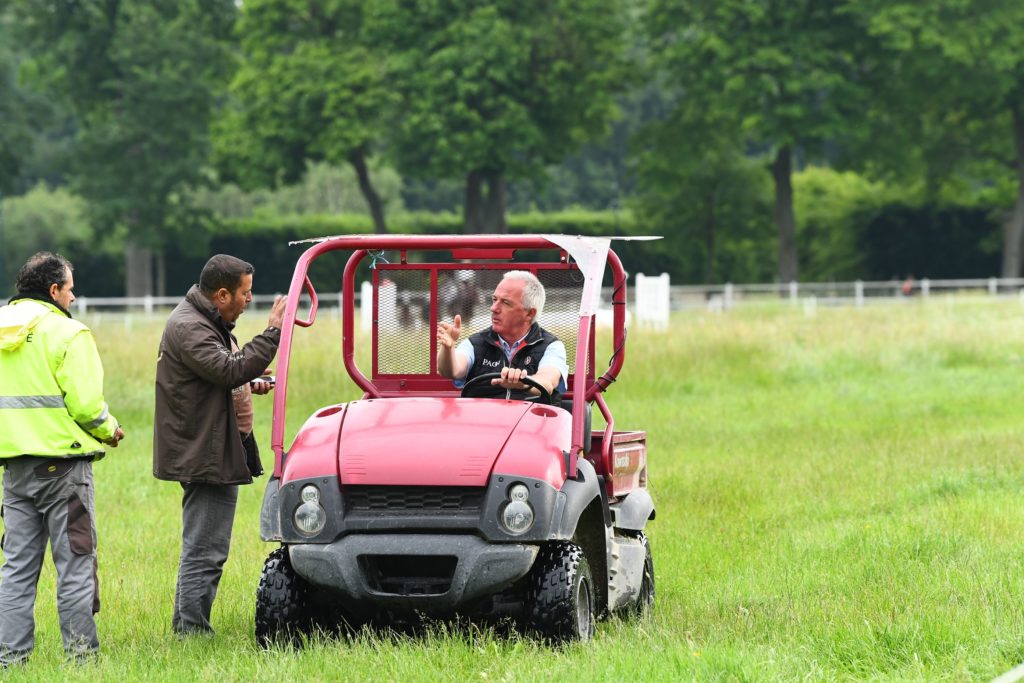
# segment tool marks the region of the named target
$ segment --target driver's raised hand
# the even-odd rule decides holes
[[[453,323],[438,322],[437,340],[440,346],[449,349],[453,348],[458,341],[461,335],[461,315],[455,315]]]

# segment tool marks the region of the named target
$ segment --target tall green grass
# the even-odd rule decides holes
[[[258,514],[263,482],[242,489],[232,549],[213,614],[216,637],[181,641],[170,635],[170,623],[180,532],[180,488],[151,476],[152,382],[161,322],[104,318],[94,324],[107,371],[106,396],[129,432],[124,443],[95,466],[103,611],[98,617],[103,654],[99,663],[78,669],[64,665],[57,625],[52,565],[45,567],[37,605],[37,649],[27,668],[5,673],[9,680],[446,680],[456,681],[735,680],[986,680],[1024,660],[1024,445],[1024,308],[1015,303],[973,303],[939,299],[894,307],[822,309],[813,317],[783,305],[721,313],[676,313],[668,334],[632,330],[625,370],[607,394],[618,428],[648,431],[650,483],[659,511],[650,528],[658,583],[655,614],[642,622],[615,619],[601,623],[594,643],[556,648],[475,628],[437,625],[418,638],[366,632],[351,639],[316,641],[301,651],[258,651],[253,642],[254,591],[269,545],[258,540]],[[340,364],[340,322],[327,316],[309,330],[297,330],[288,419],[288,440],[315,407],[357,397]],[[268,465],[270,397],[257,397],[257,432]],[[264,314],[246,313],[239,328],[243,340],[260,329]]]

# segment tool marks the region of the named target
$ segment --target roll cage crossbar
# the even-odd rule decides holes
[[[356,273],[358,265],[372,252],[399,251],[404,264],[407,251],[433,251],[450,252],[452,259],[512,259],[516,250],[560,250],[563,262],[573,261],[585,277],[579,316],[575,358],[570,361],[575,378],[571,393],[584,401],[573,400],[572,419],[572,445],[567,464],[568,476],[575,477],[577,458],[582,457],[585,403],[595,401],[606,421],[602,458],[610,458],[614,420],[601,394],[616,378],[625,359],[626,274],[617,255],[609,249],[610,238],[581,237],[558,235],[472,235],[460,236],[360,235],[331,237],[305,241],[314,243],[299,258],[290,285],[282,326],[277,365],[277,382],[274,394],[271,444],[275,459],[274,476],[281,477],[284,453],[283,446],[291,346],[295,326],[308,327],[314,324],[318,307],[318,297],[308,275],[310,264],[324,253],[340,250],[353,250],[344,270],[342,288],[342,354],[346,372],[368,397],[382,397],[382,391],[356,366],[354,342]],[[593,326],[600,298],[600,291],[606,263],[612,275],[613,353],[606,371],[597,378],[587,372]],[[306,318],[297,317],[303,291],[309,295],[310,305]]]

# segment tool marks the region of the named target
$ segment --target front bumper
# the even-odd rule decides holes
[[[311,583],[336,591],[355,601],[371,603],[400,611],[447,612],[499,591],[526,575],[536,559],[538,546],[528,544],[495,544],[471,535],[413,534],[352,534],[327,544],[292,544],[288,546],[291,563],[296,572]]]

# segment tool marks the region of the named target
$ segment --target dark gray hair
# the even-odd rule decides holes
[[[213,294],[222,288],[234,293],[240,284],[244,275],[254,273],[254,268],[251,264],[233,256],[222,254],[218,254],[211,257],[205,265],[201,273],[199,282],[200,290],[208,296]]]
[[[546,298],[544,287],[539,280],[533,273],[523,270],[515,270],[504,273],[503,279],[510,279],[524,281],[524,287],[522,299],[523,306],[527,309],[536,309],[535,318],[540,316],[543,310]]]
[[[56,284],[59,288],[63,288],[67,281],[69,272],[73,270],[72,264],[62,255],[41,251],[31,256],[19,270],[16,279],[16,288],[19,294],[31,292],[48,294],[52,284]]]

